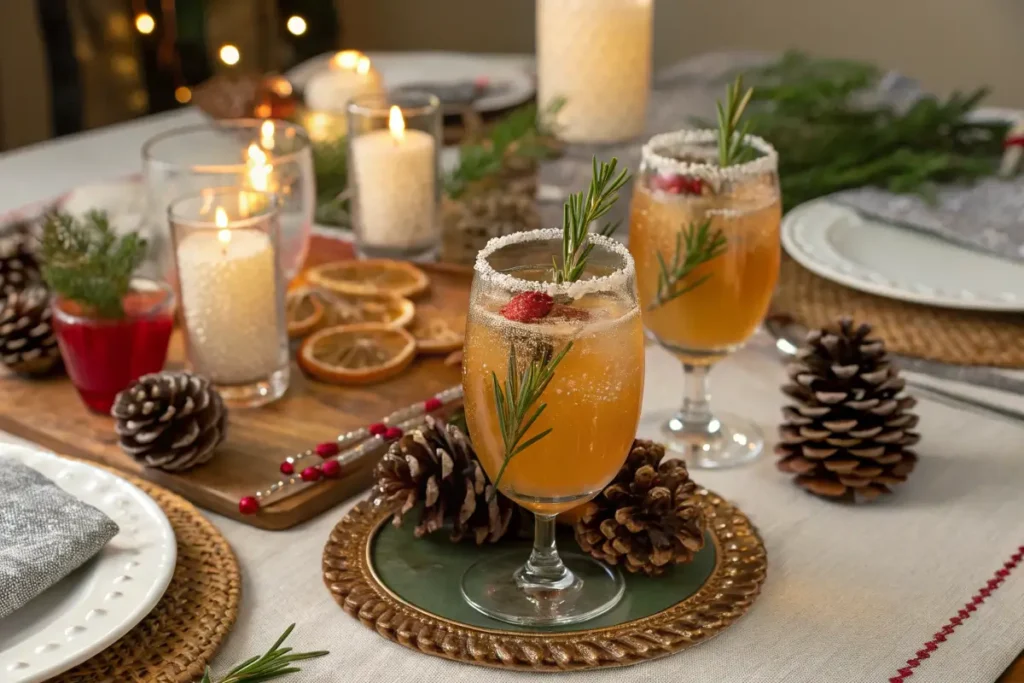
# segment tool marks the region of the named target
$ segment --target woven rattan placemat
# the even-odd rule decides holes
[[[870,323],[890,351],[904,355],[962,365],[982,365],[1009,368],[1024,368],[1024,314],[1009,314],[966,311],[925,306],[893,300],[853,290],[815,275],[784,255],[779,284],[773,303],[773,312],[787,314],[807,327],[822,327],[845,315],[852,316],[855,320]]]
[[[53,679],[50,683],[191,683],[201,677],[206,664],[218,649],[236,619],[240,597],[240,577],[238,563],[229,545],[217,529],[188,502],[163,488],[135,477],[116,472],[151,496],[168,517],[177,539],[177,562],[173,577],[164,595],[150,614],[113,645],[75,668]]]

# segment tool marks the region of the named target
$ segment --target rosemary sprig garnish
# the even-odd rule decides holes
[[[52,212],[45,217],[41,244],[42,274],[51,289],[67,299],[78,302],[99,317],[116,319],[124,317],[122,302],[129,290],[132,276],[145,258],[147,242],[135,232],[120,236],[111,228],[106,212],[93,211],[80,219],[63,212]]]
[[[588,257],[595,246],[587,239],[590,225],[607,214],[618,199],[618,192],[630,178],[628,170],[624,169],[616,175],[617,159],[613,157],[610,162],[599,162],[594,156],[592,181],[585,195],[581,192],[570,195],[564,206],[563,221],[562,265],[558,265],[557,258],[553,257],[555,279],[557,283],[574,282],[582,275]],[[618,227],[618,223],[604,225],[598,229],[599,234],[610,236]]]
[[[711,221],[709,219],[699,224],[692,223],[677,233],[674,253],[670,262],[666,262],[660,251],[656,251],[660,271],[657,294],[653,302],[648,306],[648,310],[654,310],[698,287],[712,276],[707,274],[690,283],[686,283],[687,279],[697,267],[720,256],[726,250],[726,239],[721,230],[711,231]]]
[[[719,167],[726,167],[744,161],[748,158],[750,151],[743,143],[745,137],[749,130],[749,122],[740,123],[744,112],[753,95],[753,89],[749,88],[741,94],[743,84],[741,74],[728,86],[726,101],[724,108],[720,100],[716,103],[718,131]]]
[[[290,647],[280,647],[294,629],[295,624],[291,624],[265,654],[261,656],[255,656],[241,663],[230,671],[222,678],[214,680],[208,666],[200,683],[259,683],[301,671],[298,667],[291,666],[292,663],[328,655],[329,651],[319,651],[300,653],[292,653]]]
[[[550,427],[522,442],[526,434],[547,407],[547,403],[542,403],[531,413],[532,409],[554,376],[554,371],[573,345],[571,341],[556,355],[545,354],[541,359],[531,360],[521,372],[518,367],[515,342],[510,343],[507,374],[504,388],[500,385],[496,373],[492,372],[495,404],[504,448],[504,460],[493,483],[495,492],[506,469],[514,457],[552,432]]]

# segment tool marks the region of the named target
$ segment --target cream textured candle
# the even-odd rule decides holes
[[[317,72],[311,77],[305,88],[305,104],[310,109],[316,111],[343,113],[346,105],[353,97],[366,94],[382,92],[382,84],[379,72],[372,68],[370,60],[356,51],[344,51],[336,55],[331,61],[328,68]]]
[[[536,0],[536,27],[538,82],[538,101],[543,108],[556,98],[565,98],[565,103],[557,115],[558,136],[571,142],[614,142],[639,136],[643,132],[650,89],[653,0]]]
[[[390,130],[376,130],[351,139],[351,170],[355,179],[357,220],[362,244],[379,247],[409,248],[428,244],[438,239],[440,226],[437,207],[436,156],[434,137],[420,130],[404,129],[398,107],[392,107]]]
[[[257,230],[207,230],[191,232],[180,241],[177,252],[181,306],[186,323],[189,357],[197,372],[206,375],[216,384],[231,385],[258,381],[278,370],[287,362],[282,353],[274,254],[269,236]]]

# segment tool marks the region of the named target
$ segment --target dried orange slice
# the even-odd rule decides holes
[[[315,333],[304,341],[299,350],[298,363],[309,375],[326,382],[341,384],[368,384],[385,380],[402,372],[414,359],[416,347],[415,340],[406,330],[377,323],[331,326]]]
[[[331,326],[364,323],[380,323],[392,327],[405,327],[413,320],[416,308],[414,304],[404,297],[394,296],[359,297],[321,290],[316,293],[323,299],[326,305],[325,318],[326,324]]]
[[[446,354],[461,348],[464,340],[462,329],[456,327],[443,317],[435,315],[425,315],[421,313],[415,319],[410,330],[417,343],[417,350],[422,353],[431,353]]]
[[[290,338],[296,338],[308,335],[323,323],[325,316],[325,308],[318,295],[307,289],[299,289],[289,292],[286,298],[286,315],[288,334]]]
[[[306,272],[306,279],[310,284],[338,293],[359,296],[372,296],[389,295],[409,297],[422,292],[429,286],[429,279],[421,270],[409,263],[384,259],[358,260],[332,262],[313,267]]]

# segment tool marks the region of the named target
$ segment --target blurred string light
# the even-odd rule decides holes
[[[240,53],[237,47],[231,44],[225,44],[220,47],[219,54],[220,60],[225,64],[231,66],[236,65],[240,59]]]
[[[143,12],[136,15],[135,20],[136,29],[142,34],[147,35],[151,34],[155,30],[156,23],[153,17],[149,13]]]
[[[174,93],[176,101],[182,104],[186,104],[191,101],[192,95],[191,89],[186,86],[180,86],[175,89]]]
[[[292,35],[301,36],[307,31],[307,23],[303,17],[297,15],[293,15],[287,19],[286,25],[287,29]]]

